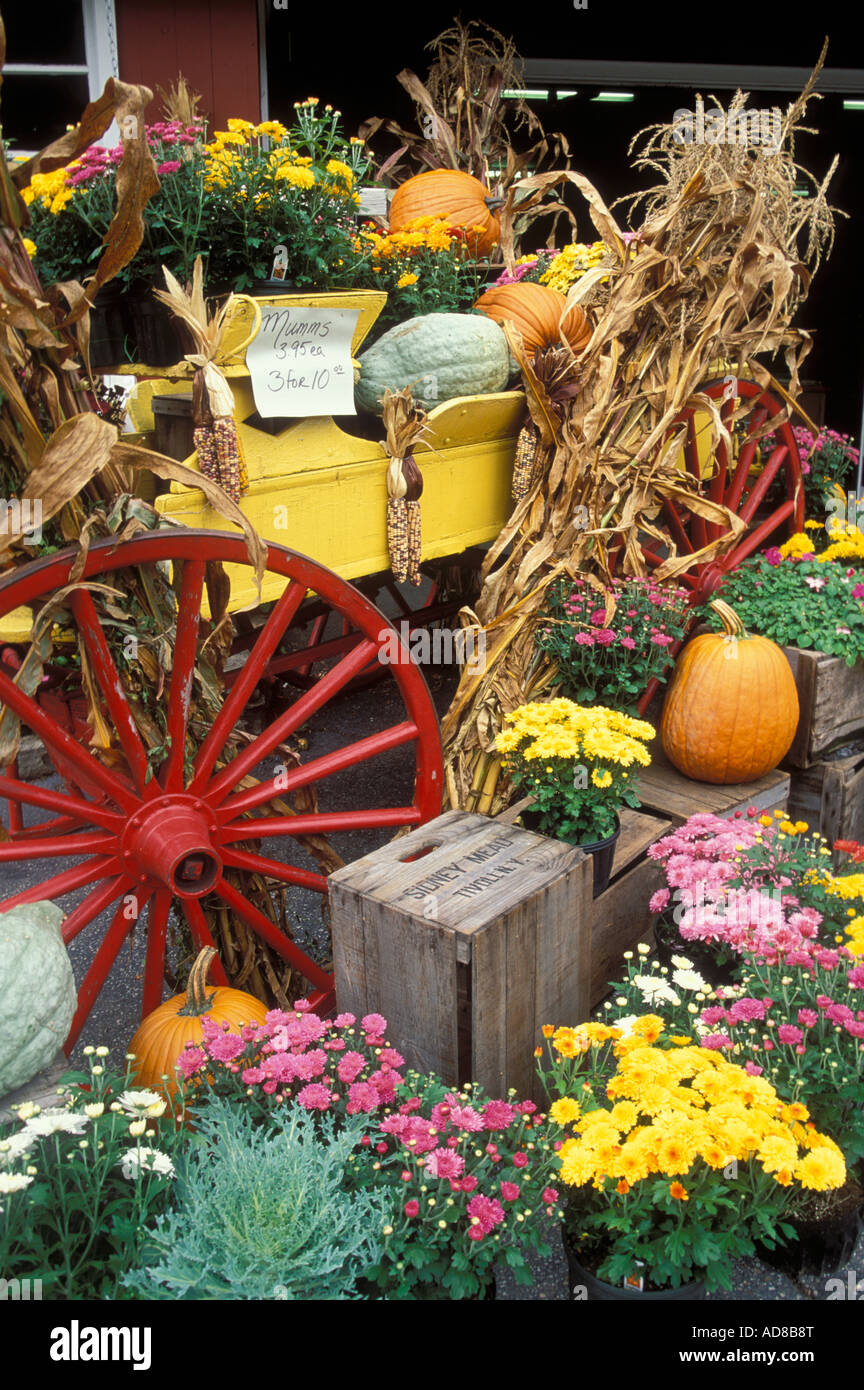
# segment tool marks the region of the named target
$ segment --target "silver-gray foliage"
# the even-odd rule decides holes
[[[257,1127],[244,1109],[214,1097],[196,1121],[196,1138],[189,1152],[179,1162],[172,1211],[158,1219],[143,1248],[141,1267],[129,1273],[123,1281],[133,1298],[216,1300],[327,1300],[356,1298],[357,1279],[380,1257],[379,1236],[391,1213],[385,1194],[345,1191],[345,1168],[364,1128],[362,1120],[350,1121],[337,1132],[327,1116],[314,1116],[293,1105],[272,1117],[278,1129]]]

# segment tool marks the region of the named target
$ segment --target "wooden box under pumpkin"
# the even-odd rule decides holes
[[[808,768],[792,770],[789,803],[789,819],[806,821],[811,828],[820,831],[832,845],[835,840],[864,840],[864,745],[859,741],[857,748],[849,750],[846,756],[829,758],[812,763]]]

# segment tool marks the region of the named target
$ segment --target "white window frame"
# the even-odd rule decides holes
[[[80,0],[83,13],[85,52],[85,63],[79,64],[6,63],[4,70],[6,74],[24,76],[80,75],[87,77],[89,99],[94,100],[101,94],[109,77],[119,75],[115,0]],[[113,123],[102,139],[106,144],[116,144],[120,138],[117,128]],[[33,155],[35,150],[16,149],[13,153],[21,155]]]

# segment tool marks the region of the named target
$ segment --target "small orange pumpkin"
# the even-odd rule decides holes
[[[593,329],[585,312],[579,305],[573,305],[565,315],[566,297],[558,291],[538,283],[524,282],[492,287],[479,298],[474,307],[500,324],[512,322],[520,334],[529,357],[539,349],[560,344],[562,330],[574,353],[582,352],[591,338]]]
[[[161,1089],[164,1085],[170,1095],[176,1093],[175,1064],[189,1043],[200,1043],[203,1037],[202,1018],[208,1017],[218,1023],[228,1022],[234,1032],[249,1023],[264,1023],[268,1010],[262,1002],[248,993],[228,987],[216,987],[208,994],[206,978],[210,963],[217,953],[213,947],[206,947],[200,951],[191,969],[186,991],[165,1001],[143,1020],[129,1046],[129,1050],[134,1056],[135,1083],[140,1086]],[[162,1078],[166,1075],[170,1078],[166,1084]]]
[[[734,611],[720,599],[710,605],[721,616],[724,632],[698,635],[685,648],[677,662],[664,705],[660,728],[662,746],[668,758],[679,771],[694,780],[722,785],[754,781],[776,767],[788,751],[795,736],[800,710],[792,668],[781,648],[767,638],[748,634]]]
[[[419,217],[433,217],[445,220],[454,231],[478,227],[482,230],[465,238],[471,251],[479,257],[488,256],[500,238],[499,221],[489,206],[490,192],[485,185],[468,173],[456,170],[441,169],[428,171],[410,178],[396,189],[390,205],[389,232],[400,231]]]

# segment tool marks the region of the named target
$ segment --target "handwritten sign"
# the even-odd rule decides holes
[[[262,419],[355,413],[351,344],[359,314],[359,310],[274,305],[262,308],[261,328],[246,352],[246,365],[250,371],[256,408]]]

